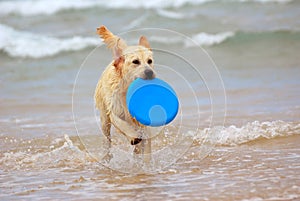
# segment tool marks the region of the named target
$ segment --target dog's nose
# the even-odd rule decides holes
[[[153,78],[153,71],[151,69],[147,69],[144,71],[144,75],[145,74],[147,79],[149,79]]]

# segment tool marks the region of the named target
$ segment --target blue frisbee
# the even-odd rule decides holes
[[[126,102],[129,112],[136,120],[145,125],[155,127],[165,125],[169,123],[176,117],[178,110],[179,104],[177,96],[175,92],[170,85],[165,82],[161,79],[155,78],[151,80],[146,80],[138,78],[132,82],[129,87],[126,96]]]

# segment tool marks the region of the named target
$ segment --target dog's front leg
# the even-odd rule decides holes
[[[142,128],[136,127],[121,119],[114,114],[112,113],[111,115],[112,123],[131,140],[131,144],[136,146],[135,147],[134,152],[136,154],[143,154],[144,161],[148,164],[151,160],[151,132],[149,127]]]
[[[135,145],[134,153],[137,154],[142,154],[144,162],[149,163],[150,163],[151,159],[151,132],[149,127],[146,127],[144,130],[143,138],[140,144]]]
[[[111,132],[110,134],[111,126],[111,122],[108,115],[106,113],[106,108],[101,104],[100,110],[100,114],[101,128],[103,133],[106,138],[105,143],[105,149],[107,152],[104,158],[104,160],[109,161],[112,157],[110,152],[111,144]]]
[[[125,121],[120,118],[113,113],[111,113],[111,119],[114,126],[116,127],[127,136],[130,140],[132,145],[138,144],[142,139],[142,135],[141,130],[137,128]]]
[[[105,111],[107,111],[103,109],[103,111],[102,109],[100,113],[101,127],[102,131],[108,142],[108,148],[112,147],[111,146],[111,136],[110,132],[111,128],[111,122],[109,118],[106,114]]]

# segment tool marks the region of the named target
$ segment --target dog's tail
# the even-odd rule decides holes
[[[111,32],[104,26],[102,26],[97,28],[97,34],[102,38],[104,43],[106,44],[109,49],[112,49],[116,47],[116,46],[121,49],[124,49],[126,47],[126,43],[122,39],[115,35]]]

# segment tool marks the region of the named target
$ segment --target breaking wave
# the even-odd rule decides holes
[[[150,9],[173,8],[181,7],[187,5],[199,5],[211,2],[220,2],[216,0],[181,0],[169,1],[163,0],[145,1],[133,0],[113,1],[89,0],[81,1],[77,1],[59,0],[61,1],[43,0],[38,1],[36,0],[29,0],[19,1],[13,0],[15,1],[1,1],[0,4],[1,15],[8,15],[15,14],[23,16],[46,15],[51,15],[64,10],[75,10],[86,9],[96,7],[100,7],[114,9],[135,9],[139,8]],[[294,0],[229,0],[232,2],[242,3],[245,2],[270,3],[288,3]],[[228,0],[223,0],[222,2],[228,2]],[[171,15],[174,16],[174,14]],[[178,17],[178,15],[175,16]]]
[[[24,57],[35,58],[40,58],[48,56],[52,56],[57,54],[61,52],[74,51],[81,50],[90,46],[96,46],[101,44],[101,40],[95,36],[95,38],[89,37],[76,36],[69,38],[58,38],[41,35],[28,32],[15,30],[15,29],[5,25],[0,25],[0,49],[12,57],[19,57],[26,58]]]
[[[30,168],[36,169],[70,167],[71,168],[79,168],[85,166],[99,166],[96,160],[87,153],[84,148],[78,137],[70,137],[65,134],[64,137],[56,138],[46,137],[42,139],[36,139],[24,140],[6,136],[0,138],[7,148],[0,152],[0,167],[5,170],[25,169]],[[235,146],[263,139],[272,139],[278,137],[286,137],[300,134],[300,123],[296,122],[286,122],[278,120],[279,121],[265,122],[260,122],[256,121],[248,123],[240,127],[235,126],[207,128],[203,129],[196,133],[190,132],[186,134],[194,138],[193,150],[205,143],[220,146]],[[166,143],[164,146],[168,146]]]
[[[219,44],[234,36],[236,34],[233,32],[225,32],[214,34],[209,34],[203,32],[193,36],[192,38],[195,42],[199,44],[199,45],[210,46],[217,44]],[[195,44],[192,44],[188,42],[187,42],[184,44],[188,47],[191,46],[195,46]]]
[[[100,46],[102,43],[100,38],[95,33],[95,37],[74,36],[66,38],[58,38],[25,31],[17,30],[6,25],[0,24],[0,49],[11,57],[32,58],[42,58],[56,55],[62,52],[77,51],[90,47]],[[210,47],[211,46],[220,45],[227,41],[229,42],[236,41],[241,43],[244,41],[256,41],[258,38],[263,37],[267,40],[271,40],[275,37],[299,37],[299,31],[273,30],[274,31],[256,32],[228,31],[216,33],[210,33],[202,32],[189,36],[175,36],[151,35],[147,36],[151,43],[168,44],[166,45],[173,44],[186,48],[190,48],[200,46]],[[131,38],[128,42],[130,46],[130,41],[135,41],[136,39]]]
[[[300,123],[291,123],[278,120],[277,121],[267,122],[262,122],[256,121],[248,123],[240,127],[233,125],[226,127],[220,127],[208,128],[201,130],[196,136],[195,134],[195,139],[200,142],[206,140],[210,143],[222,146],[235,146],[246,143],[261,139],[270,139],[278,137],[285,137],[300,134]],[[204,136],[210,136],[205,139]]]
[[[0,50],[6,53],[11,57],[32,58],[41,58],[55,55],[61,52],[76,51],[84,49],[88,47],[95,47],[101,44],[101,40],[97,36],[93,37],[88,37],[76,36],[68,38],[61,38],[51,37],[30,32],[20,31],[8,26],[0,24]],[[219,44],[234,36],[236,34],[233,32],[222,32],[216,34],[200,33],[196,35],[192,36],[192,40],[196,43],[193,43],[189,40],[185,40],[181,37],[175,38],[177,37],[151,36],[149,37],[152,42],[156,42],[164,44],[181,44],[187,47],[198,46],[196,45],[205,46],[210,46]]]

